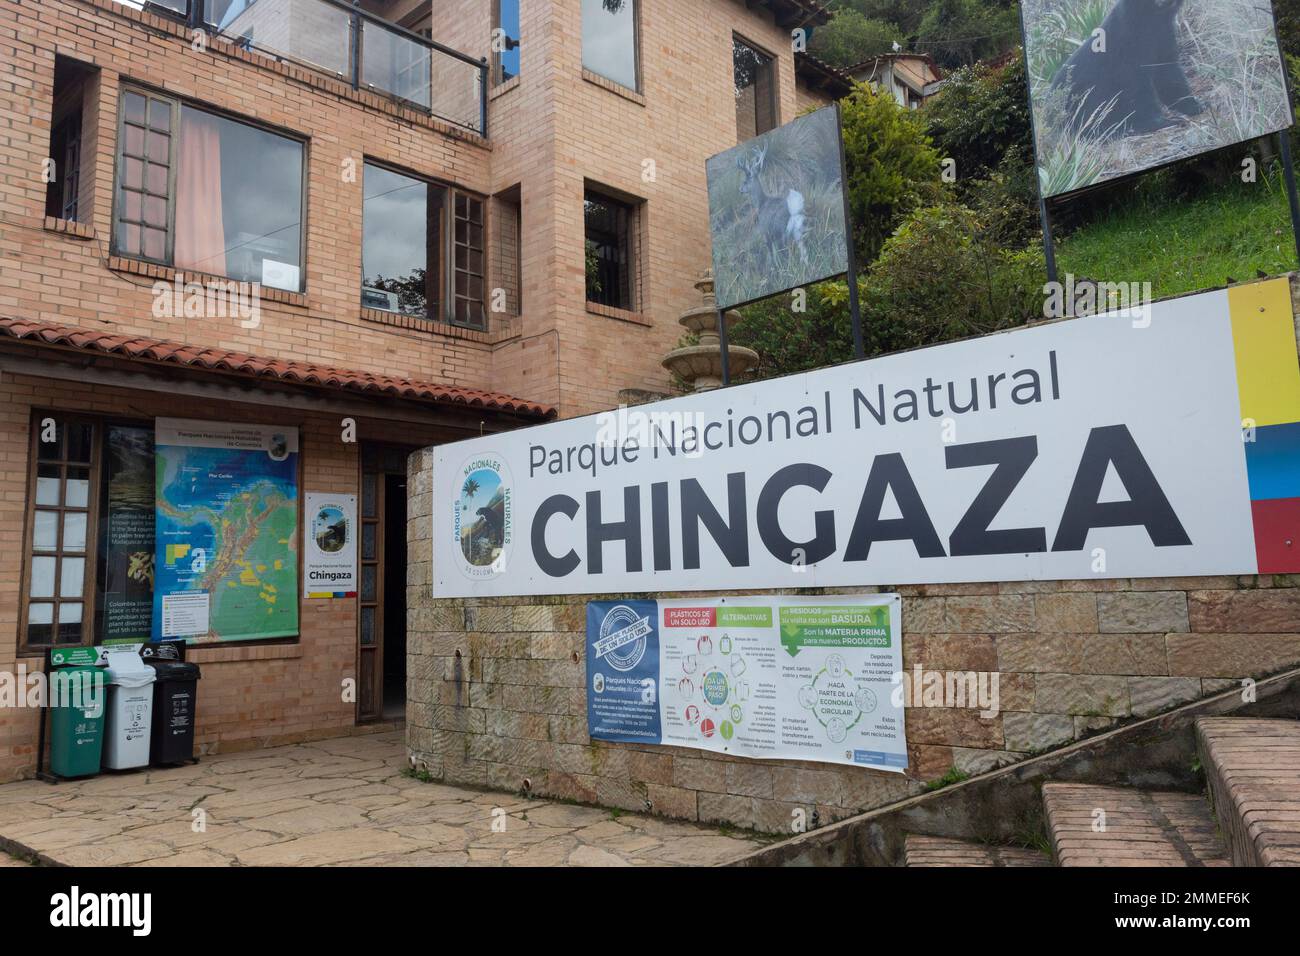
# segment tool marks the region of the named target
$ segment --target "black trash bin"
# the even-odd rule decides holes
[[[198,664],[187,662],[152,658],[145,661],[156,671],[154,691],[150,761],[153,765],[182,764],[193,759],[196,711],[197,687],[201,674]]]

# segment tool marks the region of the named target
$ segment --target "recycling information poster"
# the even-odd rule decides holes
[[[587,706],[589,734],[594,739],[686,747],[752,758],[794,759],[851,765],[901,772],[908,767],[903,705],[894,703],[893,689],[902,670],[900,598],[892,594],[809,599],[775,596],[593,602],[587,604]]]

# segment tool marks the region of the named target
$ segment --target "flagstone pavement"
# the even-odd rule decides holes
[[[759,838],[661,818],[426,782],[404,775],[405,751],[400,731],[207,757],[197,765],[114,774],[50,785],[33,779],[0,786],[0,866],[20,866],[33,857],[45,864],[112,866],[368,865],[459,866],[618,866],[711,865],[732,860],[761,845]]]

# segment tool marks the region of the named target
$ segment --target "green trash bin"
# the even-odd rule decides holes
[[[106,687],[102,669],[97,666],[76,665],[59,668],[50,673],[51,717],[50,768],[57,776],[73,778],[93,775],[99,773],[104,737]]]

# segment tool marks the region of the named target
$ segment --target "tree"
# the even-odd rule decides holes
[[[817,29],[813,34],[810,50],[814,55],[834,66],[841,67],[853,66],[873,56],[891,51],[894,42],[901,42],[904,38],[897,26],[882,20],[870,19],[853,10],[845,10],[838,13],[831,22]]]
[[[931,54],[943,68],[952,69],[997,56],[1014,47],[1020,37],[1019,13],[1016,5],[1000,4],[987,0],[935,0],[929,6],[917,29],[916,49]]]
[[[841,103],[848,174],[847,181],[856,247],[860,261],[864,266],[874,260],[884,242],[907,212],[923,201],[935,201],[944,190],[940,181],[940,157],[931,144],[921,116],[898,105],[891,97],[876,95],[863,84]]]
[[[946,202],[914,210],[885,244],[880,255],[859,282],[865,344],[868,356],[927,346],[1020,325],[1041,316],[1044,265],[1041,251],[1007,249],[994,240],[978,215],[962,205]],[[805,311],[793,312],[786,297],[774,298],[747,309],[745,321],[735,326],[732,341],[758,350],[762,361],[754,376],[763,379],[838,363],[854,358],[846,281],[820,283],[809,290]]]

